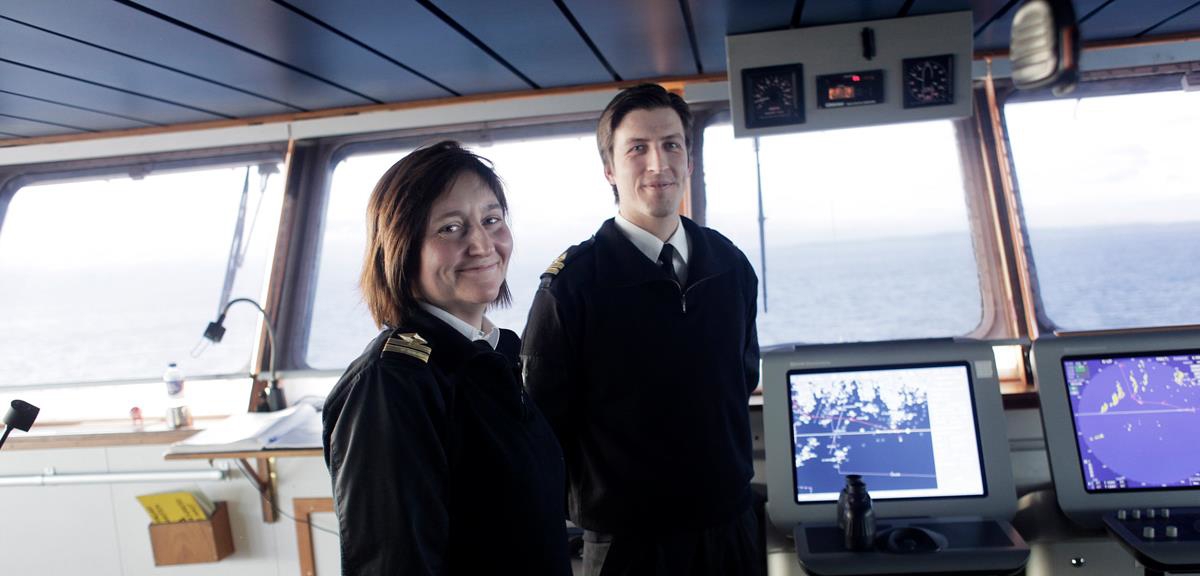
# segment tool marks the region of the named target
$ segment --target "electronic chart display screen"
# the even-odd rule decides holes
[[[986,489],[968,365],[961,363],[916,366],[795,370],[788,372],[794,468],[794,492],[796,503],[836,501],[849,473],[862,475],[873,500],[986,496]]]
[[[1142,352],[1135,355],[1075,356],[1062,359],[1084,484],[1087,492],[1112,492],[1190,488],[1200,488],[1200,350],[1170,352]]]

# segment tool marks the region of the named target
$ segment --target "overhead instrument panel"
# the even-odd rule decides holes
[[[795,29],[726,37],[729,78],[735,135],[741,137],[964,117],[971,115],[970,71],[973,44],[971,12],[955,12],[942,14]]]

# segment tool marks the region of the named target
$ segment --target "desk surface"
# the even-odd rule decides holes
[[[76,425],[64,425],[40,427],[36,426],[27,434],[12,434],[5,445],[5,450],[30,450],[103,447],[136,445],[169,444],[183,440],[198,432],[197,428],[168,429],[162,425],[138,429],[126,424],[85,423]]]
[[[285,457],[322,457],[322,449],[318,448],[284,449],[225,452],[170,453],[164,455],[165,460],[202,460],[225,459],[251,459]]]
[[[1054,492],[1044,488],[1025,495],[1018,500],[1018,512],[1012,523],[1028,544],[1031,552],[1029,560],[1022,574],[1026,576],[1143,576],[1143,570],[1115,539],[1107,536],[1103,530],[1086,530],[1073,526],[1058,510]],[[806,576],[797,560],[792,539],[768,523],[766,542],[769,576]]]

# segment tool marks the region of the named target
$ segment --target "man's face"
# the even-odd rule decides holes
[[[652,230],[654,221],[677,218],[681,200],[689,188],[692,167],[686,146],[682,123],[674,109],[666,108],[638,109],[626,114],[613,132],[612,162],[605,170],[608,181],[617,188],[619,213],[640,228]]]

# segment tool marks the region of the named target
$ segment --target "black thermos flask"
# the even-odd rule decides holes
[[[868,550],[872,548],[875,534],[875,517],[870,496],[860,475],[847,475],[845,486],[839,496],[837,507],[837,524],[843,530],[845,547],[849,550],[856,551]]]

